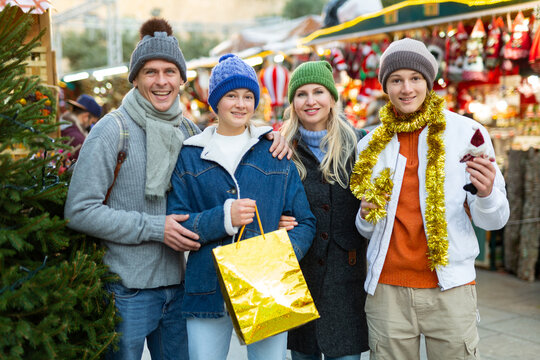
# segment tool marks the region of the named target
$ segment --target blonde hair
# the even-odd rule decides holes
[[[327,127],[327,133],[321,141],[320,148],[327,150],[319,166],[324,178],[328,183],[333,184],[336,182],[343,188],[347,188],[349,183],[349,175],[347,171],[347,163],[349,162],[351,155],[355,153],[357,141],[356,135],[354,129],[346,120],[341,118],[342,109],[339,101],[335,101],[328,116]],[[285,121],[281,133],[291,145],[293,138],[298,131],[300,125],[300,121],[294,108],[294,102],[291,102],[290,106],[286,109],[284,115]],[[298,170],[302,180],[306,179],[307,172],[306,168],[300,159],[295,149],[293,155],[293,160]]]

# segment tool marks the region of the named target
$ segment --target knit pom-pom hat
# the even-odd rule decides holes
[[[300,87],[306,84],[319,84],[325,86],[337,102],[339,95],[333,77],[331,65],[326,61],[309,61],[301,64],[295,69],[291,76],[288,88],[288,97],[289,103],[292,103],[296,90]]]
[[[436,59],[427,48],[423,42],[408,38],[405,38],[400,40],[392,42],[380,58],[378,79],[383,88],[384,92],[387,93],[386,83],[390,75],[394,72],[401,69],[408,69],[416,71],[422,74],[426,80],[428,89],[431,90],[438,70],[438,64]]]
[[[128,79],[132,83],[140,70],[147,61],[159,59],[165,60],[175,64],[178,68],[183,81],[187,81],[186,65],[184,57],[179,47],[177,39],[173,36],[171,26],[163,19],[150,19],[143,24],[140,29],[140,33],[141,39],[137,45],[131,56]]]
[[[251,66],[234,54],[225,54],[219,60],[219,62],[212,70],[209,82],[209,91],[208,102],[214,111],[218,112],[217,106],[222,97],[231,90],[243,88],[250,90],[255,95],[255,110],[259,102],[260,90],[256,72]]]

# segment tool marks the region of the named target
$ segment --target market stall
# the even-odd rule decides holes
[[[534,279],[536,261],[538,257],[539,205],[540,182],[536,173],[540,143],[540,47],[539,21],[540,17],[540,1],[481,0],[475,1],[405,1],[372,13],[364,14],[350,21],[314,32],[301,40],[303,45],[311,47],[313,52],[326,59],[334,66],[337,81],[341,82],[342,97],[349,120],[358,127],[366,126],[371,110],[383,94],[377,79],[379,57],[392,40],[409,37],[423,41],[439,62],[440,68],[434,89],[445,98],[449,109],[473,118],[488,128],[498,156],[498,162],[505,173],[511,206],[515,207],[508,226],[504,233],[508,239],[503,246],[501,233],[477,231],[482,251],[477,264],[494,267],[503,266],[525,279]],[[517,160],[518,164],[508,161],[509,154]],[[523,170],[516,172],[515,166]]]
[[[31,52],[31,56],[26,60],[26,75],[39,77],[40,85],[39,90],[35,93],[20,101],[22,106],[29,106],[34,102],[44,98],[51,98],[47,108],[48,113],[43,115],[46,118],[55,119],[56,112],[56,108],[52,105],[57,103],[58,97],[57,77],[54,51],[52,50],[51,33],[51,24],[50,9],[51,5],[49,0],[0,0],[0,12],[7,6],[13,6],[18,8],[14,21],[19,22],[21,17],[25,16],[29,13],[32,18],[32,24],[23,42],[28,43],[39,34],[42,34],[39,41],[39,45],[33,48]],[[27,152],[22,145],[11,151],[14,157],[25,156]],[[59,131],[55,134],[50,134],[57,137],[60,136]]]

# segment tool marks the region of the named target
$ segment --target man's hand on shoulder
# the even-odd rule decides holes
[[[273,144],[271,146],[269,150],[272,154],[273,157],[277,157],[280,160],[286,156],[290,160],[292,156],[292,149],[289,145],[284,136],[282,136],[280,132],[276,131],[272,131],[264,136],[269,140],[273,140]]]

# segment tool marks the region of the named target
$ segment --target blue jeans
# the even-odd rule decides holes
[[[225,316],[220,318],[191,318],[187,319],[187,326],[189,346],[189,352],[190,360],[226,360],[229,350],[233,326],[229,316]],[[254,343],[247,345],[248,360],[286,360],[287,331]]]
[[[109,351],[106,355],[106,359],[131,360],[141,360],[145,339],[153,360],[184,360],[188,358],[187,334],[185,321],[181,315],[181,307],[184,291],[183,283],[179,285],[149,289],[129,289],[118,283],[106,284],[107,291],[114,294],[116,308],[121,320],[116,329],[120,333],[119,348],[116,352]]]
[[[292,360],[322,360],[324,355],[320,354],[307,354],[295,351],[291,351]],[[357,354],[359,355],[347,355],[339,357],[329,357],[325,355],[324,356],[324,360],[360,360],[361,358],[361,354]]]

